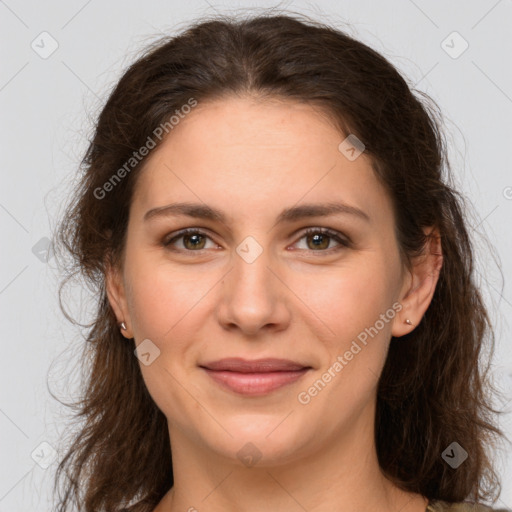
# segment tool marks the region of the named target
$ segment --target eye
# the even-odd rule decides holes
[[[205,247],[205,240],[211,238],[200,230],[196,229],[186,229],[179,232],[173,237],[169,239],[164,240],[163,245],[166,247],[172,246],[178,239],[183,239],[184,248],[179,248],[176,250],[183,250],[191,252],[203,250]]]
[[[339,250],[344,247],[350,247],[351,243],[348,239],[342,238],[341,234],[327,228],[309,228],[299,240],[306,239],[306,244],[307,246],[305,250],[311,250],[317,252],[330,252]],[[321,249],[327,249],[333,239],[340,245],[338,247],[330,248],[326,251]],[[311,245],[307,242],[311,242]]]
[[[347,239],[343,238],[340,233],[326,228],[309,228],[298,240],[306,239],[307,248],[299,250],[310,250],[316,252],[327,252],[336,251],[351,246],[351,242]],[[175,251],[188,252],[199,252],[206,249],[205,244],[207,239],[211,240],[210,236],[198,229],[193,228],[189,228],[181,231],[166,239],[162,242],[163,246]],[[183,247],[179,248],[173,247],[176,242],[182,238]],[[339,244],[338,247],[329,248],[330,243],[333,239]],[[311,247],[307,242],[311,242]]]

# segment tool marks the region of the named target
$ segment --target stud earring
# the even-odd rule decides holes
[[[411,321],[408,319],[407,320],[406,318],[405,323],[409,325],[413,325]]]
[[[124,321],[118,324],[119,326],[122,330],[126,330],[127,328],[125,323]]]

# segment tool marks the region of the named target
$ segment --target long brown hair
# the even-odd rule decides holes
[[[328,113],[344,135],[353,134],[364,143],[375,173],[389,192],[395,213],[397,238],[404,264],[408,266],[425,245],[424,227],[435,226],[440,231],[444,261],[432,302],[418,326],[408,335],[392,340],[378,388],[375,433],[379,463],[386,476],[403,490],[419,493],[432,500],[456,501],[489,499],[500,485],[490,457],[491,440],[504,434],[493,422],[492,393],[497,392],[487,376],[494,347],[494,332],[478,287],[475,283],[473,246],[464,214],[465,199],[453,186],[440,110],[429,96],[414,89],[384,57],[339,29],[296,15],[273,13],[244,18],[226,17],[198,21],[176,37],[164,37],[152,44],[122,76],[103,107],[82,164],[80,182],[56,232],[54,244],[70,261],[63,265],[67,280],[80,275],[95,292],[98,301],[93,323],[88,326],[82,361],[85,377],[83,396],[73,406],[81,423],[56,471],[55,489],[59,488],[59,512],[67,512],[73,501],[86,512],[109,511],[151,512],[173,483],[172,462],[166,418],[153,401],[143,381],[134,346],[121,335],[105,292],[106,261],[121,264],[132,194],[145,159],[126,166],[135,152],[151,139],[158,145],[155,129],[167,122],[167,132],[172,134],[169,117],[193,99],[198,102],[236,95],[284,98],[311,104]],[[455,470],[442,459],[442,452],[455,440],[468,454],[467,460]],[[484,361],[482,349],[487,344],[489,358]]]

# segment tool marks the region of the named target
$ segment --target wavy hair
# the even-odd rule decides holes
[[[71,279],[79,276],[96,295],[94,319],[88,326],[80,362],[84,375],[82,397],[72,405],[81,424],[72,433],[71,442],[56,471],[54,492],[59,491],[58,512],[67,512],[73,502],[86,512],[151,512],[173,483],[172,458],[166,418],[154,403],[144,383],[132,342],[128,344],[120,333],[105,290],[106,261],[121,266],[131,198],[145,158],[140,159],[101,199],[98,192],[151,136],[156,144],[155,129],[169,120],[170,116],[193,98],[199,103],[234,95],[284,99],[308,103],[327,113],[343,135],[354,134],[363,142],[377,178],[384,184],[392,201],[396,222],[395,228],[402,261],[408,267],[429,241],[422,228],[434,226],[439,231],[444,259],[434,297],[420,324],[408,335],[392,340],[378,386],[375,435],[379,463],[385,476],[405,491],[419,493],[431,500],[456,501],[489,499],[500,485],[489,454],[495,438],[504,435],[492,418],[498,412],[489,405],[496,390],[487,376],[495,344],[493,328],[474,276],[474,249],[465,216],[465,198],[455,189],[447,156],[447,147],[439,107],[427,94],[416,91],[386,58],[341,30],[299,15],[273,13],[241,18],[222,16],[196,21],[176,36],[166,36],[149,45],[116,83],[98,117],[86,154],[81,160],[79,182],[53,237],[57,253],[67,256],[61,288]],[[454,470],[440,455],[455,440],[469,453],[466,461]],[[487,361],[484,357],[484,347],[490,348]]]

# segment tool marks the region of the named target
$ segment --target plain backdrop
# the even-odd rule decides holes
[[[498,406],[505,412],[498,423],[512,439],[512,357],[510,320],[512,309],[512,246],[510,232],[512,215],[511,130],[512,102],[512,73],[509,60],[512,53],[512,2],[508,0],[454,1],[398,0],[378,2],[369,0],[272,2],[268,1],[251,2],[191,0],[125,1],[74,0],[70,1],[0,0],[0,60],[1,156],[0,221],[2,233],[0,277],[1,350],[0,441],[0,512],[49,511],[54,469],[63,451],[58,442],[65,426],[67,410],[51,397],[48,387],[64,400],[77,399],[80,369],[76,357],[83,343],[82,335],[64,317],[58,306],[58,270],[48,241],[67,198],[91,133],[92,123],[112,86],[145,45],[164,34],[174,34],[197,17],[238,12],[255,13],[266,7],[277,7],[336,24],[383,54],[421,90],[425,91],[438,103],[444,114],[452,167],[461,189],[473,205],[476,213],[469,221],[478,253],[476,274],[496,328],[496,348],[492,369],[496,384],[505,396]],[[507,445],[495,455],[503,488],[498,506],[512,508],[512,448]],[[84,322],[90,320],[90,292],[75,286],[65,292],[66,306],[73,316]],[[487,240],[496,248],[496,258],[487,250]]]

